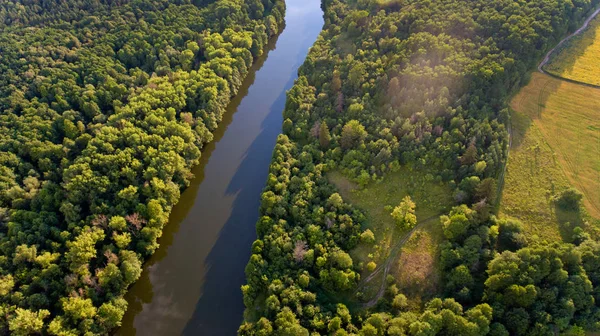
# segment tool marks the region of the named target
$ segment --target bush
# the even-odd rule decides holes
[[[581,202],[583,198],[583,194],[574,188],[569,188],[558,195],[554,197],[554,201],[558,207],[564,210],[569,211],[579,211]]]
[[[372,231],[368,229],[361,234],[361,241],[362,243],[370,245],[374,243],[375,241],[375,237]]]
[[[408,301],[405,295],[401,294],[397,294],[394,298],[392,304],[393,307],[397,309],[401,310],[405,309],[408,305]]]

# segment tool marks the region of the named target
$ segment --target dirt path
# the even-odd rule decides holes
[[[502,194],[505,182],[506,171],[508,164],[508,159],[512,146],[513,135],[512,130],[512,122],[510,119],[507,124],[508,142],[508,147],[506,153],[506,161],[500,174],[498,178],[499,181],[497,189],[496,202],[496,207],[499,209],[502,198]]]
[[[588,17],[582,26],[578,30],[566,37],[557,44],[557,46],[548,52],[542,62],[538,66],[538,71],[545,74],[552,75],[546,72],[543,68],[550,60],[552,54],[569,40],[573,37],[578,35],[584,31],[588,27],[590,23],[600,12],[600,8],[598,8]]]
[[[385,291],[385,279],[392,265],[392,261],[396,259],[402,247],[408,240],[415,231],[422,227],[431,220],[440,216],[440,215],[429,217],[417,225],[412,229],[393,247],[392,251],[383,264],[378,267],[367,277],[362,280],[357,287],[358,287],[358,291],[371,281],[383,271],[382,279],[379,291],[375,297],[364,304],[363,308],[369,308],[375,305],[383,295]],[[549,61],[554,52],[566,43],[570,39],[582,33],[589,25],[594,18],[600,14],[600,8],[598,8],[587,18],[582,26],[578,30],[561,40],[553,49],[548,52],[543,60],[538,66],[538,71],[544,74],[555,77],[555,76],[546,72],[543,68]],[[505,164],[499,178],[500,182],[499,192],[501,192],[504,183],[507,166],[507,164]],[[513,137],[511,124],[509,123],[507,128],[509,139],[508,152],[512,146],[512,139]]]
[[[375,305],[383,295],[385,292],[385,288],[386,278],[393,264],[392,261],[396,260],[401,249],[410,238],[415,231],[421,228],[432,220],[440,217],[443,213],[442,214],[431,216],[422,221],[402,237],[394,246],[389,256],[385,259],[384,263],[377,268],[356,287],[358,287],[357,291],[358,291],[377,276],[382,270],[383,272],[381,284],[378,292],[376,296],[364,304],[363,308],[367,309]]]
[[[582,33],[589,25],[594,18],[600,14],[600,8],[598,8],[588,17],[580,28],[576,31],[563,39],[551,50],[547,53],[545,57],[542,61],[538,66],[538,71],[546,75],[578,84],[582,84],[588,86],[597,87],[597,86],[590,84],[579,82],[554,75],[546,72],[543,68],[550,60],[554,52],[572,38]],[[508,160],[508,155],[507,159],[499,178],[498,196],[497,198],[498,202],[501,202],[501,196],[505,181],[505,176],[507,168]],[[511,121],[507,124],[507,128],[509,139],[508,150],[509,154],[512,146],[513,133],[512,132]],[[540,99],[542,98],[541,95],[545,92],[543,88],[540,94]]]

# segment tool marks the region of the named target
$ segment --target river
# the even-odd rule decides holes
[[[141,277],[130,289],[126,296],[129,306],[117,335],[235,335],[243,316],[244,309],[240,287],[245,283],[244,268],[249,259],[251,246],[256,237],[255,224],[258,218],[261,191],[265,183],[274,146],[282,124],[282,115],[287,91],[297,77],[297,71],[322,28],[323,22],[320,0],[287,0],[286,25],[282,33],[269,44],[267,52],[256,61],[238,94],[232,101],[212,143],[204,149],[201,162],[193,171],[195,178],[174,208],[160,240],[160,247],[145,265]]]

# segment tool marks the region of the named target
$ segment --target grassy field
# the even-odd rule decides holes
[[[513,136],[500,209],[501,215],[520,219],[525,225],[526,233],[551,241],[562,238],[569,240],[571,227],[585,222],[576,214],[564,213],[554,207],[551,197],[569,186],[573,186],[584,193],[584,205],[590,215],[595,218],[600,218],[600,90],[555,79],[546,75],[534,73],[531,82],[511,101]]]
[[[573,38],[563,46],[543,69],[547,72],[558,76],[589,84],[600,85],[600,16],[597,16],[590,24],[589,28],[581,34]]]
[[[410,307],[414,309],[420,309],[422,305],[438,293],[441,277],[441,271],[439,267],[440,256],[439,245],[444,239],[441,224],[438,216],[430,219],[412,234],[400,251],[396,260],[392,265],[390,273],[397,281],[400,289],[409,299]]]
[[[396,257],[404,255],[404,251],[396,255],[389,255],[400,250],[399,244],[405,239],[412,242],[411,247],[406,252],[408,256],[411,252],[427,254],[429,259],[435,260],[438,243],[441,239],[439,223],[439,215],[448,211],[453,202],[451,190],[446,184],[436,182],[430,174],[404,167],[400,171],[388,174],[381,182],[372,183],[360,191],[339,172],[332,172],[328,174],[329,180],[336,185],[344,200],[349,202],[365,212],[367,219],[367,223],[363,230],[368,228],[374,233],[376,240],[375,245],[360,244],[351,252],[351,256],[358,265],[364,265],[373,260],[380,268],[388,261],[394,263],[391,268],[393,272],[398,273],[402,272],[402,267],[398,267]],[[421,228],[413,233],[409,240],[406,236],[408,232],[394,229],[396,226],[386,206],[397,206],[406,195],[410,195],[416,205],[416,213],[418,224],[423,224]],[[362,289],[365,300],[377,294],[379,286],[384,279],[383,272],[377,275]],[[416,232],[422,232],[418,235],[429,241],[425,244],[417,244],[413,242]],[[361,275],[362,279],[367,278],[371,273],[365,267]],[[402,285],[403,279],[397,278]]]

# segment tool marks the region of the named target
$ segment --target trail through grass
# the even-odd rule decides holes
[[[447,184],[435,181],[432,175],[425,172],[413,170],[407,167],[403,167],[397,172],[388,174],[382,181],[372,183],[360,191],[339,172],[332,172],[328,174],[329,180],[336,185],[343,198],[365,212],[367,219],[367,223],[363,230],[369,229],[375,234],[376,242],[373,246],[362,243],[350,252],[353,259],[363,270],[361,276],[362,280],[359,286],[360,295],[367,304],[375,302],[381,295],[386,276],[392,268],[395,273],[403,272],[398,263],[399,252],[403,251],[404,243],[413,237],[415,232],[420,231],[422,236],[426,236],[432,241],[422,250],[434,259],[441,237],[437,232],[439,228],[439,216],[448,211],[453,202],[450,189]],[[398,230],[390,214],[389,206],[394,207],[408,194],[417,205],[416,212],[418,222],[416,230]],[[367,270],[365,266],[370,261],[376,262],[377,268],[373,271]],[[413,248],[415,252],[423,249]]]

